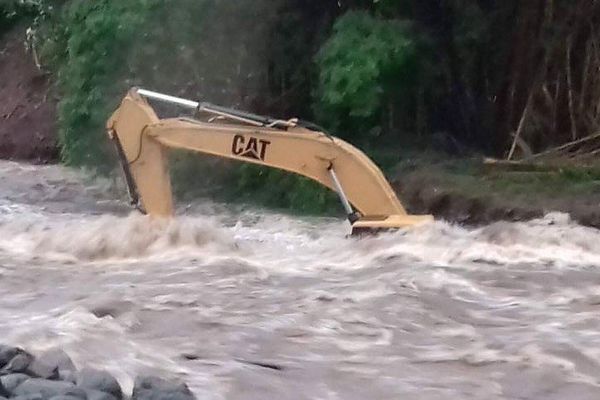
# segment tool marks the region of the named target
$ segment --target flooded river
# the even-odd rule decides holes
[[[600,232],[570,223],[568,216],[557,214],[526,223],[499,223],[471,230],[440,221],[418,229],[358,240],[345,238],[348,228],[343,221],[321,218],[301,218],[252,209],[202,202],[181,206],[181,216],[169,222],[152,221],[131,211],[122,197],[107,182],[91,181],[83,175],[57,166],[40,167],[0,161],[0,341],[38,351],[59,345],[79,364],[105,368],[114,374],[129,392],[134,374],[151,373],[184,378],[200,399],[329,399],[333,400],[374,399],[599,399],[600,391]]]

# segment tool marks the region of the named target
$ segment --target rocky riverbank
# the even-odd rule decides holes
[[[108,372],[88,367],[78,369],[68,355],[60,349],[53,349],[36,356],[18,347],[0,345],[0,400],[12,399],[19,400],[173,400],[195,400],[195,396],[191,392],[185,383],[152,376],[140,376],[136,378],[131,396],[124,394],[118,381]]]

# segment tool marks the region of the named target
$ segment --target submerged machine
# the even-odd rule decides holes
[[[322,132],[317,126],[294,119],[280,120],[204,103],[197,102],[137,88],[133,88],[127,93],[120,106],[109,119],[107,125],[108,134],[114,143],[121,161],[132,202],[141,211],[153,216],[166,217],[173,214],[173,205],[167,155],[167,149],[182,149],[279,169],[307,177],[337,192],[346,211],[354,234],[366,232],[409,227],[431,221],[431,216],[408,215],[381,171],[365,154],[345,141]],[[148,100],[169,103],[195,111],[194,118],[178,118],[160,119]]]

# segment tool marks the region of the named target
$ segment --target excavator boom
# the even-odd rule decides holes
[[[131,89],[107,123],[108,134],[115,143],[122,162],[133,201],[150,215],[166,217],[173,214],[173,205],[167,155],[167,149],[182,149],[280,169],[307,177],[335,191],[339,194],[355,233],[362,231],[410,227],[432,220],[431,216],[409,216],[381,171],[364,153],[341,139],[304,127],[296,120],[279,120],[165,95],[140,89]],[[146,98],[177,104],[208,116],[207,120],[184,118],[160,119]]]

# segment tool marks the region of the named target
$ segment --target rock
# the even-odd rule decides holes
[[[31,378],[28,375],[20,373],[14,373],[16,374],[11,374],[0,377],[0,384],[10,395],[14,394],[15,389],[22,383]]]
[[[10,393],[0,384],[0,398],[10,397]]]
[[[0,368],[2,368],[12,359],[18,354],[23,351],[15,347],[0,345]]]
[[[33,360],[33,356],[23,351],[17,354],[0,370],[0,374],[14,373],[18,373],[25,372],[30,364]]]
[[[85,368],[78,372],[72,360],[63,350],[56,349],[46,352],[36,358],[20,348],[0,345],[0,400],[123,400],[122,390],[117,380],[108,372],[91,368]],[[130,400],[197,400],[186,384],[177,380],[168,380],[151,376],[140,376],[135,381],[133,394]]]
[[[147,376],[144,376],[136,378],[131,400],[195,400],[195,396],[191,392],[185,383],[177,381],[168,381],[162,378]]]
[[[25,372],[29,375],[33,377],[41,378],[46,379],[59,379],[59,372],[57,367],[47,364],[42,360],[35,358],[28,366]]]
[[[117,400],[113,395],[102,391],[91,389],[84,389],[87,395],[87,400]]]
[[[18,396],[26,396],[40,394],[44,400],[53,397],[61,395],[75,397],[81,400],[86,400],[87,396],[84,390],[75,386],[75,385],[69,382],[55,381],[48,380],[37,378],[32,378],[25,381],[14,390],[14,394]]]
[[[116,318],[134,307],[134,303],[129,301],[121,300],[116,300],[111,297],[104,301],[99,304],[96,304],[90,307],[90,312],[94,314],[98,318],[102,318],[109,317]]]
[[[13,397],[9,400],[44,400],[43,396],[41,394],[37,393],[34,394],[24,395]]]
[[[77,380],[77,375],[76,371],[63,370],[59,370],[59,380],[64,381],[71,382],[75,384]]]
[[[79,372],[77,376],[77,386],[86,389],[91,389],[100,391],[111,394],[113,396],[118,400],[122,400],[122,390],[117,380],[107,372],[90,368],[85,368]]]
[[[35,357],[37,361],[53,368],[55,368],[59,371],[70,371],[74,372],[77,370],[71,358],[63,350],[59,349],[53,349],[43,353],[39,357]]]
[[[76,397],[72,395],[58,395],[50,398],[49,400],[81,400],[81,398],[80,397]]]

